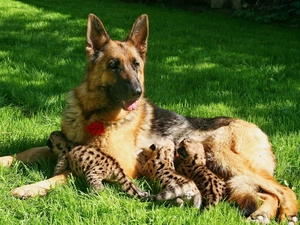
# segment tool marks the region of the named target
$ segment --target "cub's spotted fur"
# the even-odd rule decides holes
[[[203,145],[199,142],[195,141],[191,139],[184,139],[180,144],[177,150],[179,157],[176,157],[176,167],[176,171],[185,176],[193,180],[196,184],[202,195],[204,204],[208,209],[210,205],[217,205],[221,199],[225,197],[226,193],[226,183],[217,176],[206,167],[206,159],[204,150]]]
[[[175,170],[174,164],[175,148],[174,144],[170,139],[162,138],[149,147],[152,151],[149,156],[143,168],[143,171],[146,176],[153,180],[158,180],[162,186],[162,190],[159,194],[149,197],[154,200],[174,200],[176,205],[182,206],[185,200],[189,202],[193,207],[199,208],[201,204],[201,195],[194,182],[178,174]]]
[[[102,152],[101,152],[100,148],[93,146],[87,146],[81,145],[77,146],[68,140],[62,132],[58,131],[55,131],[50,134],[47,144],[50,149],[54,153],[58,156],[58,161],[54,171],[54,175],[60,174],[66,170],[70,169],[75,176],[85,176],[88,182],[95,191],[100,190],[104,190],[104,187],[102,183],[103,179],[114,179],[118,181],[124,191],[130,195],[138,196],[143,197],[147,197],[149,194],[141,190],[131,181],[127,178],[119,164],[114,158]]]

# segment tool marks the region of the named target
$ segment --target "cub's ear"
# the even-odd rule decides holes
[[[50,138],[51,137],[49,137],[46,142],[47,147],[52,151],[53,147],[54,147],[52,142]]]
[[[183,158],[185,158],[189,155],[188,154],[185,147],[181,147],[177,149],[178,154]]]
[[[87,56],[89,57],[93,55],[96,51],[98,51],[109,42],[110,38],[107,33],[102,23],[98,17],[93,14],[89,14],[88,19],[87,27],[86,44],[86,48]]]
[[[133,26],[129,35],[128,36],[126,41],[132,41],[135,46],[139,52],[142,59],[145,61],[146,58],[147,46],[149,31],[148,16],[145,14],[143,14],[137,19],[133,25]]]
[[[156,148],[155,144],[152,144],[149,148],[153,151],[157,150],[156,149]]]

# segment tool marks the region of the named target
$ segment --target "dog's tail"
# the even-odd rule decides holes
[[[245,216],[248,216],[254,212],[258,207],[258,199],[260,198],[259,193],[264,193],[269,194],[275,196],[278,200],[278,204],[280,204],[280,208],[279,217],[284,217],[284,211],[289,211],[296,215],[298,211],[298,205],[297,201],[296,196],[293,191],[289,188],[282,185],[277,182],[273,177],[267,178],[254,173],[246,175],[234,176],[227,182],[228,194],[228,202],[235,202],[240,208]]]

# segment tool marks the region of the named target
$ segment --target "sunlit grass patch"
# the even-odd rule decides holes
[[[269,134],[277,159],[276,179],[292,188],[300,198],[299,170],[300,166],[299,149],[300,138],[299,127],[300,66],[299,29],[263,25],[212,13],[193,13],[167,9],[160,6],[149,6],[104,0],[94,1],[69,0],[53,1],[24,0],[20,1],[2,0],[0,11],[0,148],[0,155],[13,154],[32,147],[44,145],[50,132],[59,129],[61,113],[65,105],[65,93],[81,82],[86,68],[85,59],[85,40],[87,14],[93,13],[100,17],[112,39],[125,39],[135,19],[142,13],[148,13],[150,21],[150,34],[145,72],[146,96],[157,105],[177,112],[185,116],[212,117],[222,115],[240,118],[256,123]],[[38,165],[30,166],[16,163],[10,168],[0,168],[0,219],[3,224],[168,224],[247,224],[236,206],[223,202],[212,210],[203,212],[187,207],[182,209],[162,203],[143,202],[129,197],[120,191],[118,186],[107,184],[104,192],[93,194],[82,180],[71,178],[67,185],[56,188],[45,197],[23,201],[10,196],[10,189],[43,179],[52,175],[53,165],[46,161]],[[147,190],[151,190],[145,180],[138,180],[138,185]]]

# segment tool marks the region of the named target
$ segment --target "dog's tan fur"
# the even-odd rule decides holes
[[[102,23],[96,16],[91,14],[88,19],[86,48],[88,61],[87,71],[82,83],[67,94],[67,106],[62,116],[61,129],[68,139],[78,144],[94,144],[101,148],[103,152],[117,159],[127,176],[135,178],[141,175],[141,164],[140,151],[147,148],[162,136],[167,136],[175,141],[186,136],[196,137],[204,146],[207,158],[207,166],[220,177],[227,181],[230,191],[229,201],[236,202],[245,214],[251,214],[247,219],[262,222],[266,222],[277,214],[277,207],[279,207],[278,216],[279,220],[287,219],[291,224],[296,224],[298,209],[296,197],[292,190],[279,184],[274,178],[275,158],[267,136],[256,126],[241,120],[228,118],[200,119],[186,119],[176,114],[164,111],[154,106],[146,100],[136,87],[144,84],[144,66],[146,57],[148,34],[148,15],[143,15],[137,19],[130,33],[125,41],[111,41]],[[67,181],[68,170],[64,174],[33,184],[20,187],[13,190],[12,194],[17,197],[26,198],[31,196],[44,195],[57,184]],[[28,150],[16,155],[16,159],[29,163],[33,163],[42,158],[53,157],[47,147],[42,147]],[[125,81],[135,89],[135,95],[141,94],[133,100],[129,95],[128,99],[124,99],[114,92],[108,91],[106,87],[112,87],[121,80]],[[92,136],[85,128],[94,121],[101,121],[105,127],[105,133],[97,136]],[[0,158],[0,164],[9,165],[13,162],[13,156]],[[161,130],[162,123],[169,119],[171,124],[164,124],[166,130]],[[262,199],[262,204],[257,208],[258,198]],[[134,101],[138,104],[137,108],[132,106]],[[119,59],[115,65],[113,59]],[[169,113],[165,118],[164,113]],[[127,107],[131,104],[131,108]]]

